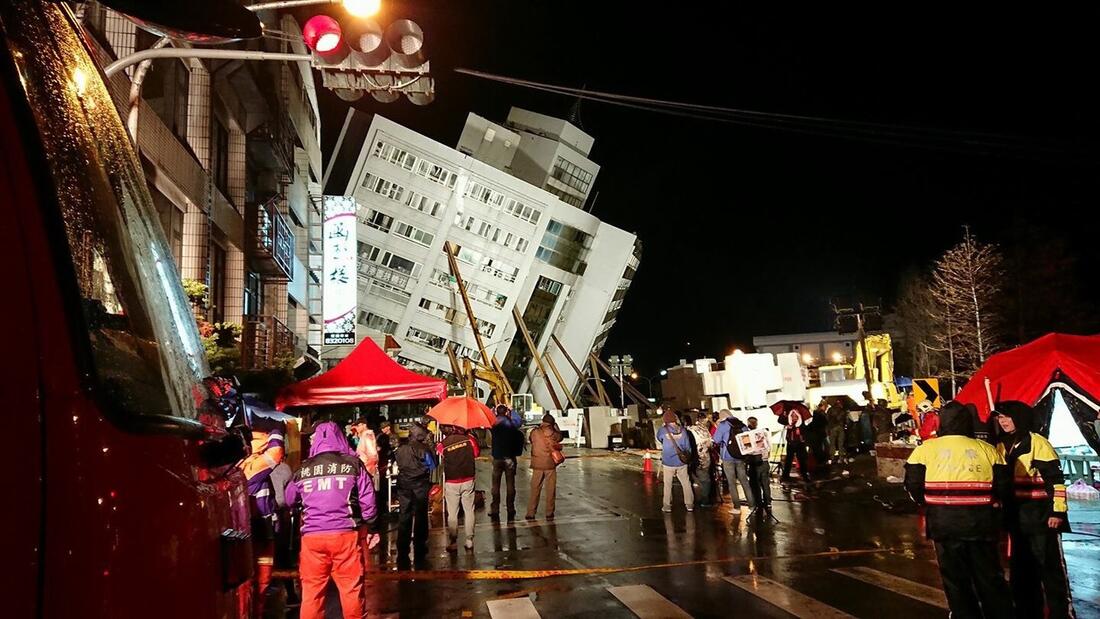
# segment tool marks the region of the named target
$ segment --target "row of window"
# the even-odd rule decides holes
[[[504,194],[481,184],[477,182],[470,182],[465,191],[466,196],[496,209],[500,209],[513,216],[533,224],[537,224],[541,217],[541,211],[511,198],[506,198]]]
[[[362,185],[368,190],[401,203],[405,206],[434,217],[440,217],[443,207],[441,202],[419,193],[409,190],[399,184],[369,173],[364,178]]]
[[[363,261],[372,262],[412,278],[418,277],[421,270],[421,265],[411,260],[402,257],[389,251],[383,252],[380,248],[361,241],[357,243],[361,268]]]
[[[360,311],[358,317],[358,323],[372,329],[391,335],[395,333],[398,327],[398,322],[372,312]]]
[[[411,299],[411,294],[401,289],[387,283],[376,280],[372,280],[367,291],[368,296],[380,298],[389,300],[404,306],[408,304]]]
[[[558,156],[551,174],[552,177],[579,191],[586,195],[592,183],[593,174],[583,169],[562,157]]]
[[[486,304],[497,309],[503,309],[507,303],[507,296],[494,291],[476,283],[466,282],[467,295],[472,299]],[[451,275],[447,272],[435,269],[432,274],[430,282],[437,286],[453,292],[457,292],[457,283]]]
[[[459,222],[464,229],[508,248],[523,253],[529,246],[529,240],[492,224],[474,217],[468,216],[464,223]]]
[[[398,235],[424,246],[430,246],[434,240],[434,235],[405,222],[398,221],[394,227],[394,218],[376,209],[365,209],[360,206],[359,222],[370,227],[377,229],[384,233],[389,233],[393,229],[394,234]]]
[[[554,195],[563,202],[579,208],[583,206],[583,199],[573,195],[559,188],[548,185],[545,188],[548,192]]]
[[[579,275],[583,275],[587,267],[586,262],[587,254],[592,242],[592,236],[576,228],[551,219],[548,224],[547,229],[536,253],[536,258],[546,263],[566,271]]]
[[[427,298],[421,298],[418,304],[419,308],[432,315],[452,323],[463,324],[468,320],[468,316],[463,312],[461,312],[456,309]],[[475,322],[481,335],[487,337],[491,337],[495,331],[496,325],[490,322],[475,317]]]
[[[478,267],[480,271],[485,272],[508,282],[514,282],[520,270],[518,267],[500,259],[466,247],[458,246],[456,257],[462,261]]]
[[[421,157],[414,155],[408,151],[380,140],[375,143],[373,155],[411,172],[440,184],[450,189],[454,188],[458,177],[457,173],[447,169]]]
[[[423,330],[415,327],[409,327],[405,337],[409,342],[423,346],[437,352],[442,352],[447,344],[447,339],[443,337]]]

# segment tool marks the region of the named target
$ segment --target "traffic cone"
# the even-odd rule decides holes
[[[650,452],[646,451],[644,455],[644,459],[643,472],[649,474],[653,473],[652,458]]]

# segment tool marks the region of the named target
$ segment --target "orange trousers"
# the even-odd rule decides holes
[[[324,619],[325,590],[330,577],[338,589],[344,619],[363,619],[363,585],[364,571],[358,531],[307,534],[302,537],[299,571],[302,585],[302,601],[299,619]]]

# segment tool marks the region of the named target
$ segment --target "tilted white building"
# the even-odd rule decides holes
[[[587,158],[593,139],[569,122],[514,108],[505,127],[471,114],[456,150],[381,117],[351,113],[334,156],[358,156],[348,178],[328,182],[327,192],[352,197],[357,203],[357,324],[393,335],[402,347],[397,360],[409,367],[441,374],[451,372],[445,347],[453,347],[458,355],[478,359],[477,344],[450,273],[443,243],[448,240],[459,248],[458,259],[487,350],[501,361],[517,393],[530,392],[544,408],[555,406],[513,320],[512,309],[517,307],[540,351],[550,353],[572,393],[581,389],[581,381],[549,336],[554,333],[579,365],[585,366],[589,353],[601,351],[638,266],[641,246],[636,236],[603,222],[583,209],[599,167]],[[321,355],[329,365],[348,353],[348,347],[325,347]],[[562,388],[554,382],[561,405],[569,406]]]

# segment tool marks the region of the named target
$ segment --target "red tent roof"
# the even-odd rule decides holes
[[[276,398],[276,409],[283,410],[290,407],[334,405],[403,400],[441,400],[446,397],[447,385],[445,380],[427,377],[405,369],[387,355],[370,339],[364,339],[349,356],[327,372],[284,388]]]
[[[1078,336],[1052,333],[1017,348],[993,355],[958,394],[956,400],[976,405],[983,421],[989,417],[989,408],[984,383],[988,377],[994,402],[1014,400],[1035,406],[1052,382],[1069,378],[1081,395],[1095,402],[1100,395],[1100,336]]]

